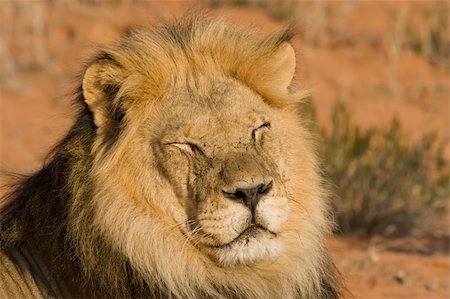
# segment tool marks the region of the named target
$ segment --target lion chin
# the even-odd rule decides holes
[[[205,247],[205,250],[212,259],[222,266],[231,266],[241,264],[250,264],[265,259],[269,259],[278,255],[282,252],[283,247],[283,243],[279,240],[275,234],[255,225],[251,225],[234,240],[226,244],[208,247]]]

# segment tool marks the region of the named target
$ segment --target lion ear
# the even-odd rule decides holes
[[[117,101],[116,96],[123,80],[123,72],[121,68],[112,61],[106,59],[102,59],[91,64],[86,70],[83,77],[82,88],[84,99],[93,115],[95,125],[96,125],[99,131],[105,131],[109,128],[113,128],[118,119],[119,118],[115,115],[119,113],[116,108],[120,105],[114,104]]]
[[[268,103],[278,107],[282,107],[297,101],[297,94],[289,92],[288,87],[290,86],[295,73],[296,65],[296,59],[293,47],[287,42],[282,42],[268,54],[263,55],[254,63],[249,67],[239,68],[244,69],[242,81],[246,82],[256,90],[263,95]],[[249,69],[251,73],[246,73]],[[241,64],[245,65],[245,62]]]
[[[294,76],[296,64],[296,59],[294,50],[292,46],[288,42],[284,42],[275,52],[269,63],[269,74],[271,83],[282,91],[286,91],[292,80]]]

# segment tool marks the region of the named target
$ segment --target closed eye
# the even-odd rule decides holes
[[[271,125],[271,124],[270,122],[266,122],[264,123],[257,128],[256,129],[256,130],[265,128],[270,129]]]
[[[271,123],[269,122],[265,122],[258,127],[254,129],[253,128],[252,134],[252,138],[255,140],[257,140],[262,133],[268,130],[270,130],[271,126]]]
[[[167,142],[169,143],[164,143],[164,145],[169,145],[174,146],[180,149],[184,152],[193,153],[199,153],[205,156],[206,156],[201,148],[196,144],[189,142]]]

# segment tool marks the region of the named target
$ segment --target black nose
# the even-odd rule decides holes
[[[268,183],[263,183],[250,186],[238,187],[230,192],[223,190],[224,195],[228,198],[242,203],[250,209],[253,214],[257,205],[263,194],[267,194],[271,190],[272,186],[272,181]]]

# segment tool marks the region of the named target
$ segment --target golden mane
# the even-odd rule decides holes
[[[172,24],[160,26],[151,31],[132,31],[117,44],[110,47],[103,47],[99,56],[94,60],[111,59],[120,66],[124,66],[124,70],[115,71],[108,69],[103,79],[109,83],[120,82],[124,88],[117,96],[124,95],[131,97],[142,98],[142,94],[149,94],[154,100],[162,97],[171,83],[186,81],[198,74],[213,78],[219,74],[233,77],[244,83],[259,93],[271,104],[278,106],[283,106],[294,101],[299,101],[304,96],[304,92],[293,94],[288,93],[285,86],[280,87],[280,81],[279,74],[285,72],[293,72],[294,70],[285,69],[286,65],[281,61],[273,61],[269,59],[280,47],[284,47],[293,35],[293,29],[289,27],[265,37],[260,37],[254,29],[231,26],[222,21],[209,22],[198,16],[198,18],[186,18]],[[128,78],[128,82],[123,82],[123,78]]]

